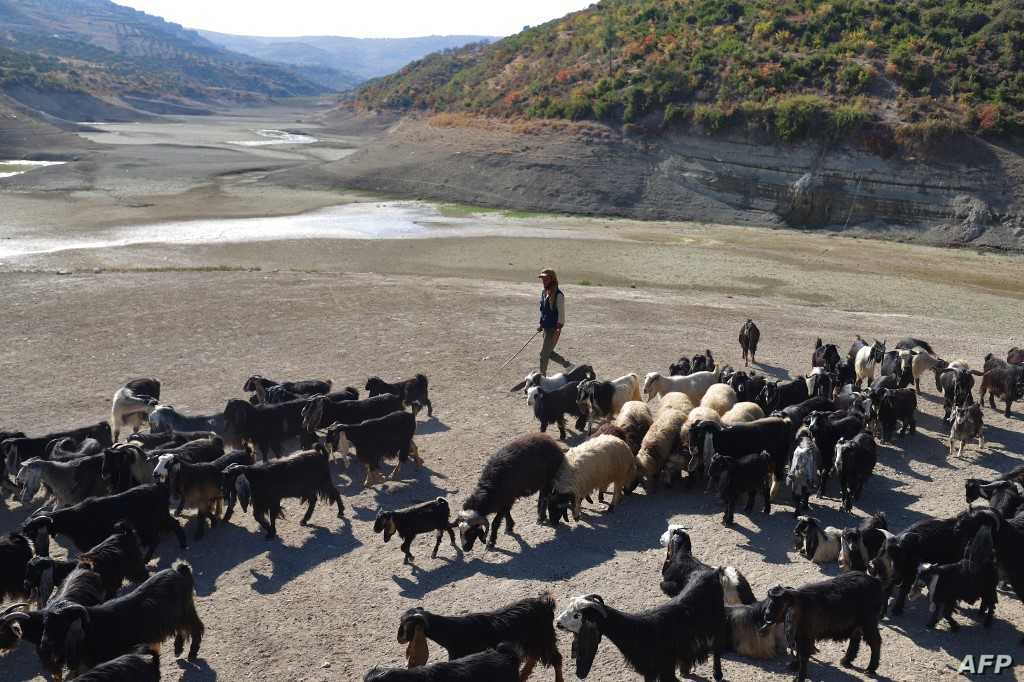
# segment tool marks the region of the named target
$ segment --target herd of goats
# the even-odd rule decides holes
[[[765,515],[788,487],[796,513],[795,548],[813,563],[839,562],[842,574],[801,588],[775,587],[760,602],[737,567],[705,565],[693,556],[690,536],[682,526],[671,526],[661,539],[666,551],[660,588],[671,599],[641,614],[619,611],[594,594],[573,598],[558,616],[548,593],[489,612],[449,617],[413,607],[401,616],[397,640],[406,646],[407,669],[372,669],[366,681],[517,681],[529,677],[537,663],[554,668],[557,682],[564,678],[555,627],[572,633],[576,675],[587,678],[602,638],[612,640],[627,664],[648,682],[675,680],[712,657],[716,681],[722,679],[722,652],[763,659],[791,655],[800,681],[818,640],[850,641],[842,665],[851,667],[863,639],[872,652],[865,672],[876,672],[881,652],[880,618],[899,615],[908,596],[928,593],[930,628],[943,618],[954,631],[957,604],[979,602],[985,628],[991,624],[1000,580],[1024,600],[1024,465],[989,481],[967,479],[966,502],[988,501],[950,518],[921,520],[896,534],[881,512],[850,528],[825,527],[810,514],[810,495],[824,496],[830,476],[837,478],[843,510],[852,509],[873,474],[878,443],[915,431],[920,380],[932,378],[943,399],[951,456],[975,439],[983,445],[983,405],[1024,399],[1024,349],[1011,349],[1005,361],[989,354],[981,371],[941,359],[924,340],[905,338],[893,350],[858,337],[844,358],[836,345],[816,342],[808,376],[775,381],[753,372],[717,365],[710,351],[672,364],[668,372],[601,380],[587,364],[548,377],[533,371],[511,390],[524,393],[541,431],[518,437],[491,455],[454,520],[445,498],[378,514],[373,529],[387,541],[397,534],[407,563],[417,534],[435,534],[434,557],[446,533],[455,548],[469,553],[477,541],[494,546],[502,522],[511,534],[515,501],[537,494],[537,522],[580,521],[582,502],[606,502],[609,512],[639,486],[648,493],[672,485],[717,491],[730,526],[739,501],[749,515],[759,494]],[[300,524],[307,524],[318,500],[345,509],[330,470],[330,457],[353,455],[366,469],[365,486],[397,475],[405,461],[421,461],[414,439],[419,411],[433,412],[425,375],[393,384],[370,377],[361,396],[355,387],[333,392],[331,381],[311,380],[279,383],[256,375],[243,384],[250,398],[229,400],[223,412],[208,416],[187,416],[160,402],[160,382],[149,378],[130,381],[114,393],[110,421],[37,437],[0,431],[0,486],[26,506],[44,488],[48,498],[16,531],[0,538],[0,599],[21,599],[0,610],[0,651],[27,642],[36,648],[43,673],[61,681],[66,669],[81,682],[159,680],[159,644],[173,636],[175,656],[197,657],[205,628],[196,610],[193,572],[184,560],[151,575],[146,567],[164,533],[174,533],[182,550],[189,544],[177,516],[187,507],[196,510],[196,540],[213,524],[230,519],[237,502],[272,539],[286,498],[308,505]],[[739,335],[745,367],[755,361],[760,331],[747,319]],[[586,439],[570,449],[545,433],[554,424],[564,441],[567,417]],[[52,537],[61,536],[74,559],[60,560],[48,555]],[[447,650],[450,660],[428,664],[428,639]]]

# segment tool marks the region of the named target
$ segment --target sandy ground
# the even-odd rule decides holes
[[[263,541],[251,517],[239,515],[181,553],[168,538],[154,569],[183,556],[193,564],[207,636],[197,665],[164,659],[167,680],[355,680],[375,664],[401,665],[404,657],[395,637],[399,614],[415,604],[443,613],[469,613],[549,589],[561,604],[576,594],[598,592],[611,604],[632,612],[661,603],[659,537],[668,522],[690,525],[698,557],[710,563],[737,565],[761,596],[775,583],[797,585],[836,573],[836,566],[818,568],[791,551],[792,509],[779,504],[769,517],[738,515],[735,529],[722,529],[719,505],[709,496],[675,490],[629,498],[612,516],[590,507],[582,524],[555,530],[535,524],[529,501],[516,506],[517,536],[500,536],[498,549],[462,555],[445,544],[434,561],[428,537],[416,541],[417,567],[404,566],[396,543],[385,545],[371,532],[375,512],[446,495],[457,509],[474,484],[484,458],[514,436],[536,428],[522,396],[506,392],[535,362],[535,346],[500,373],[497,366],[531,334],[536,320],[536,270],[547,265],[560,270],[570,317],[560,350],[606,377],[664,369],[679,356],[711,348],[719,360],[738,365],[737,330],[748,316],[762,327],[761,370],[776,376],[806,372],[816,336],[846,347],[856,334],[893,340],[906,334],[928,339],[944,357],[980,365],[984,354],[1022,344],[1020,258],[791,232],[704,225],[467,212],[447,206],[452,224],[500,229],[500,236],[417,240],[318,240],[206,245],[143,245],[114,249],[69,251],[0,262],[0,426],[36,433],[103,419],[113,390],[130,376],[153,375],[164,381],[164,400],[191,414],[220,410],[252,372],[281,378],[322,377],[360,386],[371,373],[391,378],[428,373],[437,418],[421,421],[417,441],[427,465],[378,490],[362,490],[360,466],[332,465],[349,510],[343,523],[321,504],[310,528],[298,528],[299,506],[290,504],[277,541]],[[335,191],[288,189],[273,181],[280,170],[314,163],[309,155],[342,153],[366,132],[335,129],[336,141],[302,126],[293,111],[211,121],[205,130],[137,127],[135,144],[91,144],[76,163],[3,181],[0,236],[72,237],[116,226],[184,219],[289,214],[358,199]],[[918,434],[881,451],[880,463],[854,516],[838,512],[837,499],[814,500],[815,513],[830,525],[852,525],[867,512],[884,509],[896,530],[927,516],[949,516],[963,509],[963,479],[992,476],[1020,463],[1024,449],[1024,415],[1018,405],[1011,420],[986,408],[988,448],[948,461],[934,386],[926,383]],[[960,635],[924,629],[924,605],[915,604],[883,629],[882,677],[896,681],[951,677],[964,654],[1017,653],[1024,611],[1014,595],[1003,594],[990,633],[965,611]],[[294,148],[234,148],[221,142],[264,127],[313,134],[326,142]],[[728,680],[788,679],[784,660],[760,663],[728,656],[724,666]],[[35,652],[23,647],[0,659],[0,678],[14,682],[38,679]],[[861,673],[837,668],[842,647],[825,643],[812,666],[813,680],[859,680]],[[606,640],[589,680],[636,680]],[[0,511],[0,532],[16,527],[30,511],[13,502]],[[526,228],[548,231],[544,239],[521,237]],[[538,671],[533,679],[553,680],[552,671]]]
[[[677,356],[711,348],[720,360],[737,364],[736,329],[751,315],[762,327],[761,369],[776,376],[807,371],[815,336],[846,345],[856,333],[890,339],[910,333],[930,340],[942,355],[979,363],[985,353],[1019,342],[1019,291],[997,285],[1019,261],[959,252],[853,242],[784,233],[695,228],[709,243],[658,241],[483,239],[377,242],[283,243],[189,250],[139,246],[110,257],[123,263],[162,260],[165,270],[57,274],[12,271],[1,274],[4,294],[0,424],[33,432],[103,419],[114,387],[130,376],[153,375],[163,379],[165,400],[190,413],[219,410],[253,371],[280,377],[320,376],[359,386],[370,373],[392,378],[423,370],[429,375],[437,419],[420,422],[418,442],[427,466],[377,490],[362,490],[359,466],[333,465],[349,511],[343,523],[320,505],[309,529],[297,527],[299,508],[291,503],[277,541],[263,541],[250,517],[240,515],[182,553],[168,539],[154,568],[182,556],[193,563],[207,636],[197,665],[165,659],[166,680],[354,680],[373,664],[402,664],[402,648],[394,641],[398,615],[415,604],[443,613],[464,613],[550,589],[560,603],[579,593],[600,592],[609,603],[633,612],[659,603],[660,535],[669,521],[690,525],[699,558],[742,568],[761,597],[775,583],[797,585],[836,573],[836,567],[817,568],[791,551],[792,508],[779,504],[769,517],[738,515],[735,529],[722,529],[718,504],[711,497],[677,490],[631,497],[612,516],[592,507],[581,524],[556,530],[535,525],[529,501],[516,505],[517,537],[501,536],[497,550],[460,555],[445,543],[434,561],[427,537],[416,542],[417,567],[403,566],[397,544],[384,545],[371,531],[375,511],[447,495],[456,509],[472,486],[486,456],[515,435],[536,428],[522,397],[505,390],[534,364],[534,347],[501,373],[495,369],[533,331],[536,285],[507,282],[542,262],[562,270],[569,301],[569,323],[561,351],[573,360],[591,362],[604,377],[663,369]],[[881,451],[880,463],[854,516],[883,509],[896,530],[927,516],[950,515],[963,509],[962,482],[968,476],[989,477],[1020,462],[1024,441],[1020,407],[1009,420],[986,408],[990,446],[961,460],[947,460],[934,387],[926,383],[918,434]],[[1016,652],[1024,614],[1015,596],[1003,594],[992,631],[986,633],[966,611],[961,634],[925,630],[921,603],[883,628],[882,676],[911,681],[952,675],[963,654]],[[757,663],[729,656],[724,669],[731,680],[787,679],[783,661]],[[862,674],[837,668],[840,646],[826,643],[812,667],[814,680],[846,680]],[[613,646],[603,643],[590,680],[633,680]],[[25,647],[0,660],[9,681],[38,679],[34,653]],[[837,511],[837,499],[814,500],[815,513],[831,525],[852,525],[857,519]],[[188,267],[226,260],[234,263],[263,262],[264,271],[187,271]],[[14,527],[28,512],[15,503],[0,513],[0,530]],[[332,273],[287,269],[302,257],[317,265],[333,261]],[[83,266],[84,252],[63,254],[65,267]],[[991,280],[956,282],[956,271]],[[848,248],[855,258],[829,257]]]

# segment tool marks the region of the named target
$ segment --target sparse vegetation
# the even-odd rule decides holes
[[[661,128],[694,125],[709,133],[746,127],[792,142],[808,136],[837,137],[880,127],[906,135],[933,135],[946,125],[962,132],[990,135],[1018,134],[1024,130],[1024,8],[1015,0],[831,0],[604,0],[590,8],[488,45],[474,45],[433,55],[362,88],[357,100],[364,107],[437,111],[446,125],[463,125],[471,117],[583,120]],[[883,108],[897,112],[898,120],[881,115]]]

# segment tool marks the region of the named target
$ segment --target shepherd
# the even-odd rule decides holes
[[[553,269],[543,269],[538,276],[541,280],[543,289],[540,300],[540,320],[537,332],[543,331],[544,335],[542,348],[540,352],[540,373],[545,376],[550,359],[568,369],[573,365],[562,356],[555,351],[565,320],[565,306],[564,293],[559,289],[557,274]]]

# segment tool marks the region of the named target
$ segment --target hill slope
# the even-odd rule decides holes
[[[370,109],[416,109],[517,117],[584,119],[655,126],[692,123],[712,131],[738,125],[763,130],[788,141],[815,133],[844,134],[872,121],[908,136],[927,137],[954,130],[997,134],[1024,131],[1024,6],[1017,0],[908,0],[897,3],[873,0],[603,0],[587,9],[486,46],[475,46],[433,55],[362,88],[357,101]]]
[[[268,63],[220,48],[193,31],[138,11],[103,0],[0,0],[0,89],[25,105],[62,118],[92,118],[94,109],[102,121],[133,116],[128,106],[159,111],[191,111],[196,103],[261,102],[271,97],[317,95],[329,89],[304,78],[287,66]],[[113,107],[107,116],[102,113],[103,106],[87,107],[75,103],[92,99],[104,102]]]
[[[325,36],[312,36],[289,38],[242,36],[203,31],[198,33],[211,42],[228,49],[264,60],[302,67],[316,67],[332,69],[342,77],[349,78],[348,88],[369,79],[392,73],[412,62],[432,53],[464,46],[471,43],[489,42],[494,39],[483,36],[430,36],[402,39],[365,39]]]

